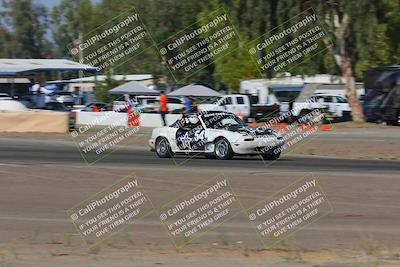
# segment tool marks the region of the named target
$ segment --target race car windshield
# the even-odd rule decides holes
[[[240,119],[236,116],[232,114],[233,115],[226,114],[220,115],[222,114],[215,114],[215,115],[204,118],[204,122],[207,128],[221,129],[232,128],[230,127],[237,128],[246,127],[246,124]]]

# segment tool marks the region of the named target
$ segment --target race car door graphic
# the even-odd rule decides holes
[[[182,126],[177,129],[176,134],[176,143],[179,150],[190,151],[203,151],[205,146],[205,130],[202,126],[200,122],[197,118],[191,117],[193,118],[187,118],[185,122]]]

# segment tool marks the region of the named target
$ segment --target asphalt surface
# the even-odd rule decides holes
[[[286,153],[277,161],[264,161],[258,157],[237,157],[227,161],[206,159],[202,156],[177,156],[172,159],[159,159],[146,145],[147,137],[143,135],[138,142],[120,146],[117,150],[89,166],[82,157],[75,143],[67,135],[0,135],[0,266],[108,266],[113,264],[94,265],[82,248],[83,243],[66,212],[80,202],[103,190],[122,178],[133,173],[139,178],[156,209],[185,194],[200,184],[222,173],[226,176],[244,207],[248,208],[278,192],[296,180],[311,176],[316,177],[332,207],[332,212],[317,222],[307,225],[282,244],[284,251],[296,250],[335,251],[339,249],[355,249],[361,253],[378,253],[387,248],[397,251],[400,246],[400,231],[398,225],[400,214],[398,203],[400,196],[400,165],[398,160],[348,159],[352,156],[359,156],[359,151],[369,151],[373,157],[379,153],[391,155],[400,143],[397,129],[388,131],[372,130],[343,130],[324,133],[313,145],[311,141],[301,155],[295,151]],[[125,247],[127,252],[150,251],[164,255],[163,249],[172,249],[172,242],[161,223],[155,210],[151,215],[127,227],[129,233],[121,231],[104,244],[110,251],[119,255],[121,247]],[[190,253],[214,248],[215,244],[227,246],[235,250],[239,248],[261,248],[258,239],[246,215],[242,214],[208,232],[189,246]],[[170,253],[170,259],[156,260],[153,255],[142,257],[153,265],[173,259],[179,254]],[[338,150],[328,156],[304,155],[310,151],[334,149]],[[2,251],[8,251],[10,264],[2,262]],[[65,263],[60,265],[60,259],[52,255],[75,255],[64,257]],[[86,261],[86,265],[75,262],[76,257],[80,257],[80,263]],[[14,250],[24,252],[14,257]],[[43,264],[43,257],[51,257],[46,259],[47,265]],[[364,265],[341,265],[346,266],[368,266]],[[352,155],[340,151],[350,151]]]
[[[112,153],[106,155],[97,161],[93,158],[87,162],[83,158],[76,145],[71,141],[47,140],[37,140],[33,139],[23,140],[19,138],[0,138],[0,163],[5,164],[33,164],[46,163],[69,164],[90,164],[94,166],[102,166],[111,165],[115,166],[144,167],[177,167],[206,168],[213,168],[217,169],[222,168],[247,169],[265,169],[303,171],[318,171],[353,172],[358,173],[362,172],[387,173],[400,173],[400,165],[398,161],[378,160],[355,160],[314,156],[298,156],[290,152],[282,154],[281,158],[276,161],[264,161],[259,156],[251,157],[243,157],[238,156],[231,160],[226,161],[211,159],[206,159],[201,155],[176,155],[171,159],[164,159],[158,158],[156,154],[152,152],[146,147],[133,147],[128,145],[124,147],[120,147]]]

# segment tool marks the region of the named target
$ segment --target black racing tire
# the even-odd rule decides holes
[[[160,137],[156,139],[155,150],[158,157],[163,158],[171,158],[173,155],[170,145],[168,141],[165,137]]]
[[[231,146],[228,140],[227,139],[222,137],[223,138],[218,138],[215,142],[214,150],[214,154],[215,158],[222,160],[227,160],[233,158],[234,154]]]
[[[341,120],[341,121],[345,122],[348,121],[352,121],[352,117],[351,112],[344,112],[342,117]]]
[[[276,153],[272,152],[268,153],[262,154],[263,159],[266,160],[272,160],[270,161],[277,160],[280,156],[281,152]]]

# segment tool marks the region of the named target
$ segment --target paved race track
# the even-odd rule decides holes
[[[400,164],[396,161],[374,160],[353,160],[336,158],[300,156],[285,154],[276,162],[268,161],[264,161],[259,157],[236,157],[232,160],[225,161],[212,159],[206,159],[200,155],[195,156],[177,155],[172,159],[160,159],[146,147],[132,148],[123,147],[97,162],[93,166],[111,165],[115,166],[142,167],[146,167],[150,168],[154,166],[163,167],[170,167],[181,166],[201,168],[227,168],[260,170],[265,169],[301,171],[338,171],[355,172],[396,173],[400,172]],[[4,138],[0,140],[0,163],[38,164],[43,163],[70,164],[85,164],[83,159],[76,146],[71,142],[67,142],[35,140],[20,140],[12,138]]]
[[[84,161],[75,144],[64,136],[31,136],[0,136],[0,242],[7,244],[16,240],[22,244],[29,242],[36,244],[53,244],[57,236],[67,241],[61,241],[75,247],[82,247],[82,242],[65,211],[85,199],[108,187],[123,177],[133,173],[139,177],[156,209],[192,190],[198,185],[221,173],[228,177],[235,192],[243,204],[247,208],[269,197],[293,182],[311,174],[318,180],[333,208],[333,212],[321,220],[306,227],[293,236],[292,242],[301,247],[312,249],[344,247],[364,247],[366,237],[386,246],[400,247],[400,231],[398,225],[400,214],[398,203],[400,196],[400,165],[398,160],[361,160],[319,156],[285,155],[276,162],[265,162],[259,157],[240,157],[226,161],[205,158],[200,155],[190,159],[186,156],[177,156],[173,159],[160,159],[145,146],[145,135],[140,143],[123,147],[92,165],[88,166]],[[241,244],[251,247],[259,245],[247,217],[243,215],[206,234],[196,244],[207,248],[224,240],[233,244]],[[152,247],[157,245],[170,248],[171,243],[159,220],[158,215],[155,213],[129,228],[134,242],[142,247]],[[330,135],[329,143],[318,143],[318,148],[329,145],[343,147],[344,142],[352,143],[365,148],[365,144],[375,144],[376,147],[390,141],[393,148],[399,144],[397,135],[380,136],[370,133],[352,134],[342,134],[335,132]],[[121,234],[119,238],[125,243],[126,237]],[[222,238],[221,233],[227,236]]]

